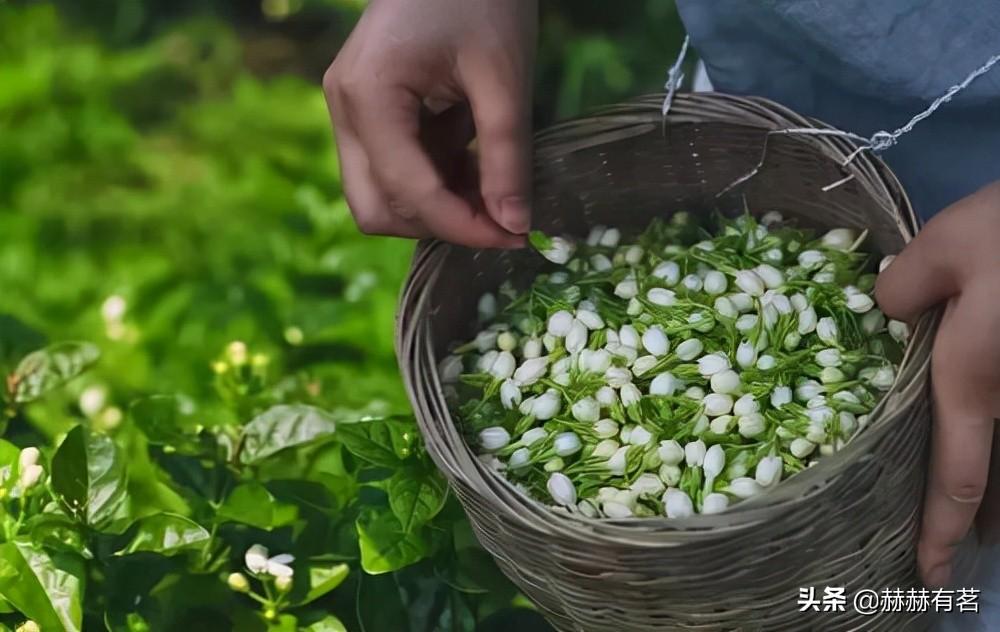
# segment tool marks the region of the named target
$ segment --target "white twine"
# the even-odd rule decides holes
[[[664,87],[667,91],[661,110],[661,114],[665,119],[670,109],[676,90],[684,79],[684,75],[681,69],[682,64],[685,58],[690,41],[690,36],[686,36],[679,53],[674,63],[670,68],[668,72],[668,77]]]
[[[968,75],[963,81],[950,87],[946,92],[932,102],[926,109],[912,117],[907,123],[891,132],[884,130],[877,131],[872,136],[867,138],[854,133],[840,130],[808,128],[788,128],[769,131],[766,136],[760,161],[751,171],[739,178],[719,192],[717,198],[755,176],[763,165],[766,157],[767,141],[770,136],[776,134],[827,135],[851,139],[859,143],[858,147],[846,157],[841,166],[846,167],[862,152],[868,150],[876,154],[895,145],[901,136],[912,131],[916,124],[932,115],[940,106],[951,101],[954,96],[966,88],[975,80],[993,68],[1000,60],[1000,53],[992,56],[981,66]],[[851,180],[854,176],[851,174],[843,178],[820,189],[827,192]]]

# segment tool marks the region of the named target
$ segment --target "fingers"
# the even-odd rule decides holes
[[[382,92],[377,99],[363,98],[349,108],[350,118],[368,159],[370,170],[386,198],[401,209],[406,209],[434,234],[448,241],[473,247],[521,247],[523,239],[504,230],[484,213],[478,213],[475,208],[446,187],[443,178],[419,140],[421,103],[416,96],[401,89]]]
[[[977,532],[980,543],[988,546],[1000,543],[1000,425],[994,420],[994,435],[988,484],[984,500],[976,519]]]
[[[531,157],[530,78],[526,70],[498,65],[496,60],[474,60],[462,69],[463,80],[467,91],[475,122],[479,161],[481,195],[491,217],[508,231],[515,234],[527,233],[531,225]]]
[[[984,362],[977,337],[969,334],[980,329],[982,317],[976,306],[968,303],[969,297],[964,296],[950,303],[935,342],[932,364],[932,378],[935,406],[930,467],[918,553],[918,561],[925,583],[936,586],[944,585],[949,579],[956,545],[968,534],[986,490],[993,439],[993,423],[989,403],[988,387],[984,382]]]
[[[876,299],[881,310],[892,318],[908,322],[912,322],[928,309],[952,296],[958,292],[958,279],[949,260],[952,247],[948,242],[948,232],[942,229],[932,220],[878,277],[875,290]]]

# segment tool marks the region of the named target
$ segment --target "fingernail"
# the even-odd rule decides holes
[[[497,221],[508,231],[518,235],[527,233],[530,227],[530,209],[525,199],[520,197],[513,196],[502,199],[500,203],[500,216]]]
[[[950,563],[941,563],[930,570],[926,576],[926,581],[929,587],[942,587],[946,586],[950,578],[951,571],[951,567]]]

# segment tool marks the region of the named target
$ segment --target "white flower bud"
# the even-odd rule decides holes
[[[617,394],[614,389],[609,386],[603,386],[595,394],[595,398],[602,407],[607,408],[613,407],[617,403],[618,399]]]
[[[476,363],[476,367],[477,371],[485,373],[490,371],[498,356],[499,356],[499,352],[495,350],[491,350],[480,356]]]
[[[758,413],[752,413],[752,414],[744,416],[738,418],[737,423],[738,431],[740,435],[746,438],[751,438],[761,435],[765,430],[765,420],[762,414]]]
[[[619,431],[619,426],[614,420],[608,419],[602,419],[595,422],[592,427],[594,432],[599,438],[604,439],[610,438],[616,436]]]
[[[513,374],[513,379],[515,383],[521,386],[528,386],[535,383],[545,375],[548,365],[549,358],[545,356],[542,357],[529,359],[524,361],[521,366],[516,369]]]
[[[714,310],[720,315],[726,318],[736,319],[739,315],[739,314],[732,302],[728,298],[720,296],[715,299],[713,305]]]
[[[668,518],[677,519],[687,518],[694,514],[694,507],[691,499],[688,494],[678,489],[668,489],[663,496],[663,503],[665,507],[665,513]]]
[[[641,446],[646,445],[652,441],[653,437],[650,432],[641,426],[637,425],[632,429],[627,442],[631,445]]]
[[[690,274],[681,279],[681,286],[686,290],[693,293],[700,292],[703,286],[702,278],[695,274]]]
[[[820,374],[820,382],[825,385],[843,382],[846,378],[845,374],[840,369],[833,367],[824,367]]]
[[[841,411],[838,416],[839,426],[841,434],[846,437],[850,437],[858,427],[857,417],[852,413],[845,411]]]
[[[807,335],[811,333],[816,329],[817,323],[817,315],[813,306],[809,306],[798,313],[798,325],[797,330],[800,335]]]
[[[258,574],[266,571],[268,564],[268,549],[260,544],[254,544],[245,553],[244,561],[247,568],[251,573]]]
[[[23,490],[27,490],[35,486],[42,478],[44,474],[44,470],[42,466],[36,463],[32,463],[21,469],[18,480],[19,487]]]
[[[738,346],[736,353],[736,361],[739,366],[744,369],[752,367],[756,361],[757,357],[757,351],[752,343],[747,340],[743,340]]]
[[[834,273],[832,272],[821,271],[814,274],[813,279],[816,283],[825,284],[830,284],[834,283],[836,279]]]
[[[695,435],[699,436],[709,431],[710,424],[710,419],[707,415],[703,414],[697,418],[691,432]]]
[[[839,350],[835,348],[828,348],[820,351],[815,354],[815,361],[822,367],[836,367],[841,365],[843,361]]]
[[[568,280],[568,274],[563,271],[558,271],[549,275],[549,282],[556,285],[561,285],[565,284]]]
[[[506,350],[498,354],[490,369],[490,373],[498,380],[505,380],[513,375],[517,365],[516,360],[512,354]]]
[[[790,451],[794,457],[801,459],[804,458],[810,454],[815,450],[816,445],[804,438],[795,438],[790,445]]]
[[[583,324],[588,330],[596,331],[594,330],[604,329],[604,322],[600,315],[594,311],[583,309],[578,309],[576,313],[576,320]]]
[[[838,344],[839,331],[836,322],[832,317],[824,317],[819,319],[816,328],[817,335],[825,344],[834,345]]]
[[[838,228],[828,231],[822,238],[823,247],[844,251],[850,250],[856,240],[858,235],[854,230],[847,228]]]
[[[247,578],[243,573],[236,572],[229,574],[227,580],[227,584],[230,589],[236,592],[245,593],[249,592],[250,586]],[[15,632],[28,632],[22,627]],[[36,626],[36,632],[38,629]]]
[[[616,228],[608,228],[603,233],[599,241],[599,245],[606,247],[613,247],[617,246],[620,240],[620,231]]]
[[[599,518],[600,513],[596,505],[591,500],[585,499],[578,502],[577,507],[578,511],[587,518]]]
[[[780,287],[784,284],[784,276],[782,272],[773,266],[766,264],[760,264],[753,270],[768,289],[776,289]]]
[[[576,504],[577,494],[574,486],[572,482],[566,475],[559,472],[554,472],[550,476],[547,482],[547,489],[554,502],[559,505],[566,506],[571,506]]]
[[[605,371],[605,379],[610,387],[617,388],[621,388],[631,382],[632,375],[629,369],[625,368],[612,366]]]
[[[659,326],[652,326],[645,331],[641,338],[641,342],[644,348],[652,355],[658,357],[665,355],[669,349],[669,341],[667,336]]]
[[[509,469],[514,470],[520,469],[529,465],[531,461],[530,449],[523,447],[514,451],[508,460],[507,465]]]
[[[627,408],[638,403],[641,399],[642,395],[638,388],[631,383],[627,383],[620,388],[620,396],[622,405]]]
[[[625,252],[625,261],[631,266],[636,266],[640,264],[644,255],[644,251],[642,247],[637,245],[631,245]]]
[[[18,461],[20,470],[24,470],[33,465],[35,465],[39,462],[40,456],[39,448],[31,446],[33,447],[26,447],[20,451]]]
[[[685,462],[688,467],[700,466],[704,463],[707,450],[705,443],[699,439],[688,443],[684,445]]]
[[[665,487],[663,483],[656,474],[648,473],[642,473],[630,486],[630,490],[641,496],[651,497],[660,495],[665,491]]]
[[[728,493],[741,499],[747,499],[760,494],[765,490],[758,484],[756,480],[748,477],[740,477],[731,481],[727,488]]]
[[[673,286],[677,284],[680,278],[680,269],[678,263],[671,261],[663,261],[654,268],[651,275],[662,280],[667,286]]]
[[[746,294],[757,297],[762,296],[765,290],[765,282],[756,271],[750,270],[741,270],[736,273],[735,280],[736,285]]]
[[[697,243],[692,247],[699,249],[710,252],[715,250],[715,246],[713,242],[706,240]]]
[[[601,239],[607,229],[605,226],[599,225],[593,227],[590,231],[586,240],[586,244],[593,247],[599,245]]]
[[[619,344],[637,349],[641,344],[641,337],[633,325],[623,325],[618,332]]]
[[[721,353],[712,353],[701,357],[698,361],[698,367],[699,373],[705,377],[709,377],[726,370],[730,368],[730,363],[728,357]]]
[[[783,223],[783,217],[781,213],[777,211],[769,211],[761,216],[759,220],[762,226],[770,227],[773,225]]]
[[[733,410],[733,414],[737,416],[743,416],[758,412],[760,407],[759,404],[752,394],[748,393],[743,395],[734,403]]]
[[[519,412],[523,415],[530,415],[532,412],[534,403],[536,398],[534,396],[530,396],[522,400],[518,407]]]
[[[756,367],[761,370],[766,371],[774,368],[777,364],[777,360],[773,356],[765,354],[759,357],[756,363]]]
[[[767,329],[773,329],[779,318],[778,310],[770,303],[763,306],[760,311],[761,318],[763,319],[764,325]]]
[[[880,390],[887,390],[892,387],[892,386],[895,381],[895,376],[893,368],[890,366],[881,366],[868,381],[871,386]]]
[[[554,451],[558,456],[563,457],[569,456],[574,454],[580,450],[582,446],[581,440],[577,434],[573,432],[563,432],[555,436],[553,445]]]
[[[660,441],[657,453],[662,463],[668,465],[678,465],[685,457],[685,451],[677,441],[672,439]]]
[[[659,359],[652,355],[646,355],[636,359],[631,368],[634,375],[639,376],[644,374],[658,364]]]
[[[692,386],[687,388],[684,392],[684,396],[692,400],[697,401],[701,401],[706,395],[705,390],[698,386]]]
[[[547,333],[542,336],[542,343],[545,350],[550,353],[558,347],[559,343],[559,338],[551,334]]]
[[[626,505],[613,501],[608,501],[602,504],[602,509],[605,516],[610,519],[625,519],[633,516],[633,512],[631,508]]]
[[[703,469],[706,479],[713,480],[724,470],[725,464],[725,452],[721,445],[715,444],[708,448],[704,456]]]
[[[610,353],[605,349],[592,350],[584,349],[580,352],[579,365],[582,370],[599,374],[603,374],[612,365],[612,358]]]
[[[711,515],[721,513],[727,509],[729,502],[729,500],[727,496],[721,493],[710,493],[703,498],[702,505],[702,509],[701,513],[704,515]]]
[[[759,318],[757,314],[744,314],[737,319],[735,323],[735,328],[742,333],[749,331],[757,325]]]
[[[507,430],[499,426],[495,426],[482,430],[479,434],[479,442],[482,448],[488,452],[494,452],[507,446],[510,442],[510,436]]]
[[[499,332],[492,330],[486,330],[480,332],[475,338],[474,343],[477,349],[481,353],[485,353],[495,348],[497,343]]]
[[[583,422],[596,422],[600,417],[600,406],[594,398],[590,397],[583,397],[572,405],[571,410],[573,417],[577,420]]]
[[[514,381],[508,379],[501,384],[500,391],[500,398],[502,406],[506,409],[510,410],[516,407],[521,403],[522,397],[521,391]]]
[[[746,293],[741,293],[728,294],[727,299],[731,302],[738,312],[742,313],[750,311],[754,306],[753,297]]]
[[[551,335],[557,337],[564,337],[568,335],[575,319],[571,313],[565,310],[560,310],[550,315],[547,326],[547,332]]]
[[[802,402],[807,402],[817,396],[822,394],[824,391],[824,387],[820,384],[813,380],[807,380],[796,387],[795,392],[796,399]]]
[[[783,469],[783,462],[780,456],[766,456],[761,459],[756,466],[755,475],[755,479],[758,484],[763,487],[769,487],[780,481]]]
[[[888,325],[888,332],[893,339],[900,343],[905,343],[908,339],[910,334],[908,325],[904,322],[896,320],[889,320]]]
[[[608,459],[607,466],[609,470],[613,475],[620,476],[624,475],[627,464],[627,459],[626,459],[629,448],[629,446],[624,446],[620,448]]]
[[[770,402],[772,407],[778,409],[792,401],[793,395],[791,388],[787,386],[778,386],[773,389],[770,396]]]
[[[604,254],[596,254],[591,256],[589,260],[591,267],[594,271],[600,272],[604,272],[611,269],[613,265],[610,259]]]
[[[771,305],[781,315],[786,315],[791,314],[795,311],[789,298],[782,294],[775,293],[775,290],[767,290],[772,295],[768,297],[766,292],[765,296],[767,304]]]
[[[532,414],[536,419],[544,421],[552,418],[559,412],[562,402],[558,391],[550,390],[535,398],[532,408]]]
[[[861,325],[866,334],[873,335],[883,329],[887,323],[884,315],[879,309],[872,309],[864,314],[861,319]]]
[[[659,467],[658,474],[659,478],[668,486],[675,486],[679,484],[682,474],[681,468],[677,465],[672,465],[664,464]]]
[[[703,285],[705,292],[711,295],[721,295],[727,290],[727,278],[723,273],[715,270],[712,270],[706,274],[703,283]]]
[[[549,237],[549,244],[547,248],[540,251],[540,254],[548,260],[559,265],[564,265],[569,261],[575,251],[576,247],[574,243],[565,238],[557,236]]]
[[[874,302],[872,298],[866,294],[854,294],[847,297],[846,306],[852,311],[856,313],[863,314],[874,308]]]
[[[712,393],[705,396],[702,401],[706,415],[710,417],[714,417],[731,413],[733,402],[732,397],[726,394]]]
[[[611,438],[607,438],[597,443],[592,453],[592,456],[600,458],[610,458],[617,452],[620,447],[618,442]]]
[[[650,395],[663,396],[672,396],[681,387],[681,383],[669,372],[665,372],[656,376],[652,381],[649,388]]]
[[[738,393],[742,385],[739,375],[731,369],[727,369],[711,376],[710,383],[712,389],[715,393],[732,394]]]
[[[730,431],[735,421],[735,417],[731,415],[723,415],[710,420],[709,428],[712,433],[721,435],[726,434]]]
[[[689,361],[700,355],[703,350],[703,343],[698,338],[691,338],[680,343],[675,349],[675,353],[682,361]]]
[[[826,261],[826,257],[820,250],[805,250],[799,254],[797,260],[800,267],[807,271],[814,271],[821,267]]]
[[[588,337],[588,331],[586,326],[579,320],[574,320],[571,326],[570,330],[565,339],[565,346],[567,351],[571,354],[577,354],[587,345]]]
[[[670,290],[662,288],[653,288],[648,291],[646,296],[647,300],[656,305],[663,306],[673,306],[676,302],[676,294]]]
[[[614,289],[614,294],[619,297],[627,300],[636,297],[638,293],[638,285],[635,279],[631,278],[628,278],[618,283]]]
[[[513,351],[517,345],[517,337],[509,331],[504,331],[497,336],[497,345],[500,350],[508,352]]]

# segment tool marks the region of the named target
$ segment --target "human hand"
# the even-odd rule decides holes
[[[359,228],[365,233],[409,237],[433,236],[472,247],[521,247],[530,225],[530,97],[537,24],[536,0],[373,0],[324,77],[324,87],[336,135],[345,195]],[[467,149],[474,134],[478,142],[478,161]]]
[[[910,322],[934,304],[945,303],[946,309],[933,346],[931,373],[935,408],[930,469],[917,560],[925,584],[943,586],[950,578],[955,546],[966,536],[975,521],[980,540],[995,540],[1000,531],[1000,434],[996,433],[995,420],[1000,417],[1000,181],[946,208],[929,223],[880,276],[875,290],[878,303],[888,316]]]

